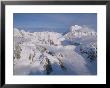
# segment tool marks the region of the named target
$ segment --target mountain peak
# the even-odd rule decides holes
[[[82,27],[78,25],[75,25],[70,27],[70,31],[78,30],[82,28]]]
[[[89,28],[89,27],[85,25],[82,26],[76,25],[70,27],[70,32],[77,32],[75,31],[84,32],[96,32],[91,28]]]

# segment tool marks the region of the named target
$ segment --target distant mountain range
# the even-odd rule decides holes
[[[28,32],[41,32],[45,31],[52,32],[64,33],[64,32],[68,31],[69,28],[58,28],[46,27],[39,27],[37,28],[18,28],[16,29],[23,30],[24,30]]]

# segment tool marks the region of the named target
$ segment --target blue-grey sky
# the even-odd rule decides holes
[[[64,32],[70,28],[70,26],[75,25],[85,25],[89,27],[94,29],[96,32],[97,28],[97,14],[95,13],[14,13],[13,17],[14,27],[26,30],[27,31],[38,31],[45,28],[46,29],[52,29],[53,31],[55,30],[56,32],[56,30],[60,31],[64,31]]]

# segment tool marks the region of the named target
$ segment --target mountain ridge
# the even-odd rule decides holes
[[[78,33],[78,35],[71,30],[63,36],[61,33],[53,32],[34,32],[32,33],[21,30],[14,28],[14,75],[86,75],[94,75],[98,73],[96,73],[97,67],[96,60],[97,56],[96,35],[92,35],[88,37],[88,34],[87,36],[83,35],[79,35],[81,36],[80,38]],[[74,30],[81,30],[82,27],[76,26],[73,27],[79,28]],[[61,43],[65,41],[68,40],[67,45],[63,45],[65,44]],[[80,32],[84,32],[86,31],[82,31]],[[69,34],[68,35],[68,36],[65,35]],[[75,44],[76,43],[78,44]],[[90,62],[91,61],[93,62]]]

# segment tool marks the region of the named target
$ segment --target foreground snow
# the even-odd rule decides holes
[[[74,37],[74,35],[69,33],[63,36],[62,34],[54,32],[37,32],[31,33],[23,31],[24,30],[20,31],[17,29],[13,29],[15,30],[14,37],[14,75],[96,75],[97,73],[97,53],[96,38],[96,34],[92,32],[94,35],[89,36],[88,39],[84,34],[82,39],[81,37],[79,42],[77,39],[79,36]],[[77,26],[74,28],[73,26],[72,28],[76,29],[71,31],[73,31],[80,29],[82,28]],[[67,44],[65,46],[64,41],[69,41],[65,43]],[[77,44],[75,44],[76,40],[77,40]],[[91,55],[92,52],[92,57]],[[83,32],[85,32],[84,30]],[[72,33],[74,32],[70,32]],[[75,35],[77,35],[76,33]],[[68,37],[69,35],[69,39]],[[71,35],[71,39],[70,37]]]

